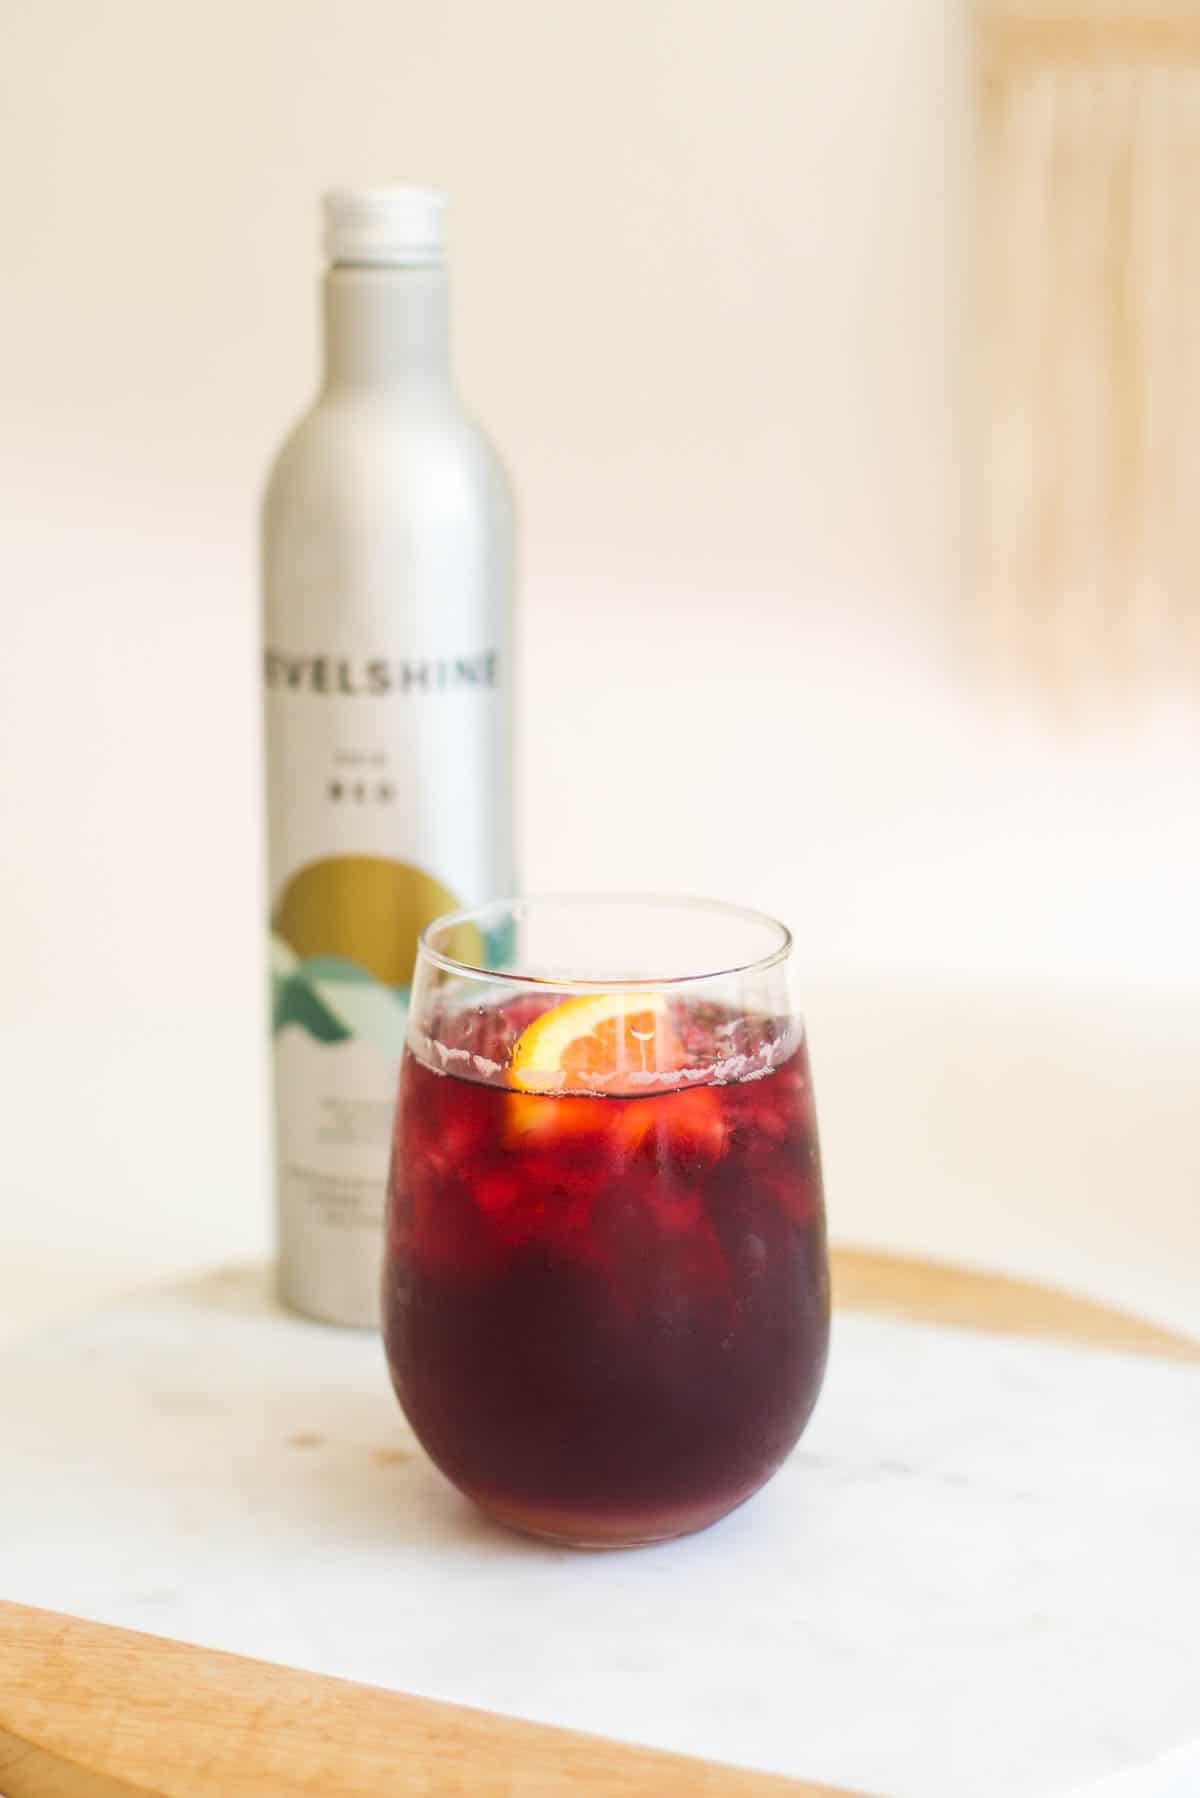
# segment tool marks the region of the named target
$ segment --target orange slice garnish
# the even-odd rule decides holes
[[[674,1052],[666,1002],[661,994],[642,992],[586,994],[563,1001],[529,1023],[514,1045],[508,1073],[517,1090],[530,1093],[603,1090],[614,1094],[622,1090],[622,1076],[651,1074],[672,1068]],[[644,1089],[645,1082],[634,1080],[626,1090]]]

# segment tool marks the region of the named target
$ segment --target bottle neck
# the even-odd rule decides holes
[[[324,341],[324,389],[434,395],[451,389],[448,271],[443,267],[333,266],[325,273],[323,289]]]

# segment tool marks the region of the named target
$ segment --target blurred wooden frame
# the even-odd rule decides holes
[[[979,10],[981,51],[989,68],[994,64],[998,72],[1026,61],[1062,61],[1076,65],[1104,61],[1200,61],[1200,8],[1183,0],[1174,5],[1149,7],[1132,4],[1065,5],[1048,0],[982,0]]]
[[[1097,683],[1128,692],[1144,677],[1191,678],[1200,670],[1200,332],[1200,40],[1200,4],[1190,0],[1151,5],[1102,0],[982,0],[975,13],[978,134],[975,283],[978,332],[976,554],[972,640],[984,669],[1063,699]]]

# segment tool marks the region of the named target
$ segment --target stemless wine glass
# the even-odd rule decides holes
[[[788,1000],[789,932],[767,916],[716,902],[625,897],[523,899],[445,916],[422,934],[401,1081],[389,1191],[383,1310],[386,1351],[396,1394],[418,1438],[447,1479],[499,1522],[576,1546],[633,1545],[701,1529],[744,1501],[776,1471],[804,1429],[821,1387],[829,1340],[829,1288],[823,1198],[808,1058],[802,1028]]]

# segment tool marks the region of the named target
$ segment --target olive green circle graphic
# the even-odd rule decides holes
[[[461,902],[448,888],[419,868],[385,857],[349,855],[322,859],[305,865],[288,882],[272,917],[273,928],[301,959],[330,954],[350,959],[386,985],[406,988],[412,981],[419,932],[444,912],[460,909]],[[482,950],[481,934],[473,924],[456,931],[454,953],[460,960],[477,961]]]

